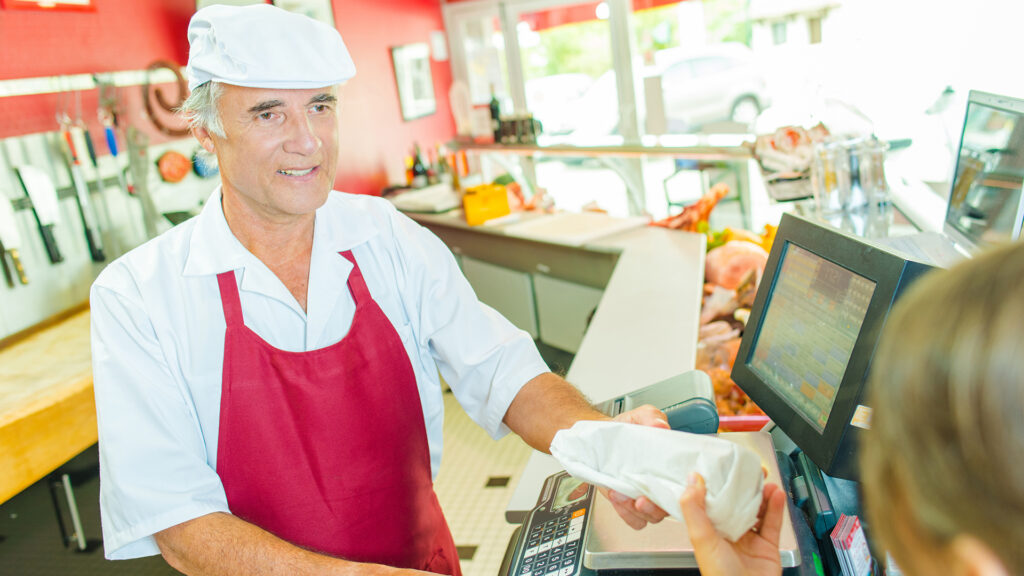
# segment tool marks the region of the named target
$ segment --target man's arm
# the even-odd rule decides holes
[[[537,376],[526,383],[515,396],[504,417],[504,423],[534,449],[547,453],[556,431],[569,428],[578,420],[613,420],[609,416],[598,411],[577,388],[562,378],[549,372]],[[618,415],[614,420],[663,428],[669,428],[665,414],[651,405],[645,405]]]
[[[295,546],[252,524],[226,513],[214,513],[205,515],[161,531],[154,535],[163,557],[175,569],[189,576],[211,575],[224,576],[264,576],[343,575],[380,576],[421,575],[426,573],[410,570],[404,570],[377,564],[357,563],[320,554]]]
[[[507,426],[533,448],[548,454],[551,441],[558,430],[570,428],[578,420],[610,420],[611,418],[596,410],[579,390],[559,376],[549,372],[537,376],[526,383],[515,396],[505,415],[504,421]]]
[[[579,390],[562,378],[552,373],[544,373],[530,380],[519,391],[508,408],[504,420],[505,424],[533,448],[548,454],[552,439],[558,430],[569,428],[578,420],[612,420],[592,406]],[[625,522],[635,529],[643,528],[647,523],[659,523],[667,514],[643,495],[634,500],[616,492],[602,488],[602,491]],[[669,428],[665,414],[651,405],[645,405],[619,415],[614,420],[663,428]]]

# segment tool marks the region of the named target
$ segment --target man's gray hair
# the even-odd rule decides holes
[[[183,115],[191,129],[202,128],[222,138],[226,138],[219,114],[217,104],[220,97],[223,92],[223,85],[217,82],[209,81],[195,88],[181,105],[178,112]]]

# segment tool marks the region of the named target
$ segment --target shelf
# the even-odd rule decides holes
[[[98,88],[100,82],[118,87],[141,85],[148,83],[155,84],[171,83],[176,81],[175,74],[169,69],[161,68],[152,71],[142,70],[131,70],[90,74],[81,74],[0,80],[0,98],[7,97],[92,90]]]
[[[480,143],[462,140],[454,141],[448,144],[451,149],[532,156],[536,155],[578,157],[609,156],[622,157],[664,156],[713,162],[731,161],[744,162],[753,158],[752,148],[747,144],[753,137],[745,134],[678,135],[655,137],[645,137],[640,143],[626,143],[621,137],[610,137],[588,140],[587,146],[554,141],[551,137],[542,137],[538,144],[508,144]]]

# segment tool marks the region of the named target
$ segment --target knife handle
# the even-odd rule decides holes
[[[46,225],[40,225],[39,229],[42,236],[47,253],[51,263],[56,264],[62,262],[64,259],[59,249],[54,234],[54,224],[50,224]]]
[[[64,130],[64,138],[67,144],[70,156],[70,160],[71,164],[75,165],[79,165],[80,163],[74,143],[72,134],[70,130]]]
[[[96,235],[97,234],[95,230],[90,228],[86,228],[85,232],[87,243],[90,253],[91,258],[93,262],[102,262],[106,260],[106,258],[101,245],[97,240]]]
[[[9,288],[13,288],[15,286],[14,279],[6,258],[7,251],[4,248],[2,242],[0,242],[0,269],[1,269],[6,282]]]
[[[9,252],[19,279],[22,285],[27,285],[29,281],[22,264],[18,249],[11,249]]]
[[[115,133],[112,126],[106,126],[105,129],[106,139],[108,147],[112,156],[116,158],[118,155],[118,150],[116,138]]]
[[[96,153],[94,144],[93,144],[90,132],[87,128],[83,128],[84,136],[89,157],[94,167],[98,170],[98,158]],[[99,177],[98,172],[97,173],[97,177]]]

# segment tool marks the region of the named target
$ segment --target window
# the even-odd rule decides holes
[[[820,44],[822,41],[822,17],[818,16],[814,16],[807,19],[809,38],[810,44]]]
[[[787,42],[788,23],[785,21],[776,21],[771,24],[772,36],[773,42],[776,46],[784,44]]]
[[[1024,98],[1024,75],[1010,73],[1005,55],[1018,53],[1019,22],[1024,21],[1024,2],[979,0],[969,3],[935,3],[928,0],[802,0],[793,3],[774,0],[605,0],[607,20],[599,19],[597,3],[578,0],[465,0],[441,4],[451,35],[453,74],[474,86],[474,98],[489,97],[488,84],[496,78],[509,109],[556,117],[552,127],[569,115],[542,110],[549,106],[595,111],[587,125],[595,135],[586,137],[591,143],[615,136],[640,138],[644,126],[675,133],[770,132],[783,125],[824,123],[832,132],[873,132],[881,139],[903,142],[904,148],[890,154],[891,173],[923,181],[945,194],[953,155],[961,129],[967,92],[974,89]],[[664,122],[645,122],[648,104],[658,101],[644,89],[660,92]],[[600,104],[575,107],[567,104],[589,99]],[[569,42],[567,31],[590,31]],[[952,87],[952,95],[942,95],[947,86]],[[661,189],[659,181],[645,188]],[[478,20],[474,30],[466,21]]]

